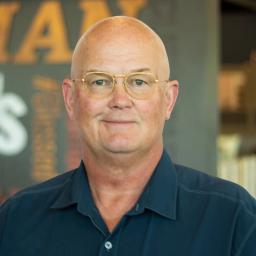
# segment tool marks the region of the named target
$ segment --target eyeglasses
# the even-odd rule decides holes
[[[126,92],[132,97],[138,99],[146,99],[152,96],[155,91],[156,84],[160,82],[166,82],[169,80],[162,81],[158,81],[152,73],[142,72],[138,72],[126,74],[119,74],[115,75],[110,73],[102,72],[87,72],[83,78],[79,79],[73,79],[72,81],[79,84],[81,88],[86,90],[91,97],[98,98],[103,98],[109,96],[113,91],[117,83],[117,78],[123,78],[123,85]]]

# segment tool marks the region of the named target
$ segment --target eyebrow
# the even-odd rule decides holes
[[[140,72],[151,71],[151,69],[149,68],[142,68],[138,69],[134,69],[130,71],[132,72]]]
[[[148,72],[152,70],[149,68],[140,68],[138,69],[133,69],[129,71],[133,73],[134,72]],[[103,70],[95,69],[90,69],[86,71],[86,73],[89,72],[104,72],[111,73],[111,72]]]

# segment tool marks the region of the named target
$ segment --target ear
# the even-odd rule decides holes
[[[74,118],[74,113],[75,103],[74,99],[75,95],[74,89],[72,85],[72,81],[69,79],[64,79],[63,83],[62,84],[62,90],[65,106],[66,109],[69,117],[72,121]]]
[[[176,80],[171,80],[173,81],[168,81],[168,83],[165,91],[166,105],[166,115],[165,117],[167,121],[170,117],[176,102],[177,96],[178,98],[179,88],[179,82]]]

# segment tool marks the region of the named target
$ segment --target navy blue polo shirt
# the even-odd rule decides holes
[[[11,198],[0,208],[0,256],[48,256],[55,255],[64,256],[69,255],[82,256],[118,256],[171,256],[256,256],[256,202],[246,191],[239,186],[182,166],[174,165],[165,151],[159,163],[139,200],[130,211],[125,214],[112,233],[109,232],[97,209],[94,204],[83,163],[75,170],[66,173],[48,181],[24,190]]]

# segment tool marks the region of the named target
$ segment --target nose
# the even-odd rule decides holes
[[[129,108],[131,107],[133,103],[131,98],[129,94],[126,92],[124,82],[124,78],[116,78],[115,81],[115,85],[113,91],[111,95],[111,98],[109,102],[109,107],[112,108],[122,109],[125,108]]]

